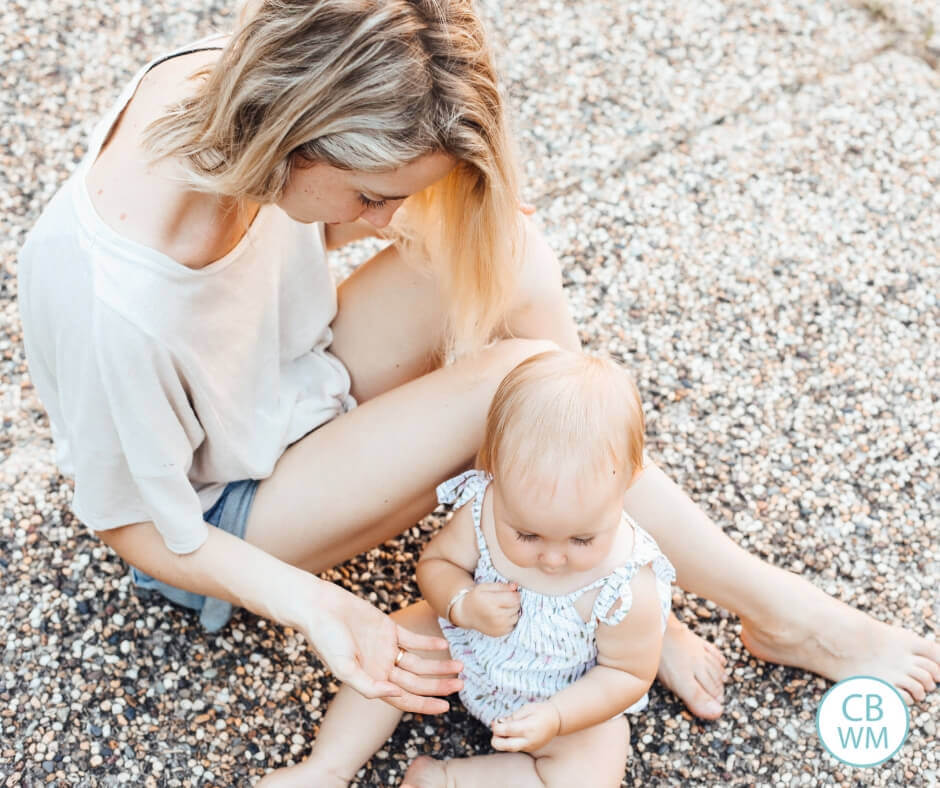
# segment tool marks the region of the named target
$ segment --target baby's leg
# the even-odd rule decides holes
[[[556,738],[533,754],[504,752],[445,761],[435,761],[426,757],[419,758],[409,767],[401,788],[490,788],[494,785],[509,788],[568,788],[579,785],[595,788],[618,788],[621,784],[629,751],[629,727],[625,717],[621,715],[616,718],[584,730]]]
[[[354,690],[344,685],[331,703],[321,724],[310,755],[306,760],[295,766],[275,771],[267,775],[257,785],[266,788],[335,788],[348,786],[357,772],[391,736],[400,719],[402,712],[381,700],[367,699]],[[416,633],[442,637],[436,614],[424,600],[395,613],[391,617],[398,623]],[[449,659],[447,652],[414,652],[430,658]]]

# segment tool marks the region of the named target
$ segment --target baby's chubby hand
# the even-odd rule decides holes
[[[484,583],[476,585],[455,605],[451,615],[453,623],[465,629],[474,629],[492,637],[499,637],[508,634],[515,626],[521,614],[521,600],[517,584],[513,583]]]
[[[492,725],[493,736],[491,743],[494,749],[501,751],[514,751],[533,752],[545,745],[561,732],[561,717],[557,707],[550,701],[526,704],[507,718],[495,720]]]

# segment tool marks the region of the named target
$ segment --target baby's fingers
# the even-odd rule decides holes
[[[493,594],[512,593],[516,593],[518,590],[518,585],[515,583],[510,583],[495,582],[491,583],[478,584],[476,588],[487,593]]]
[[[502,737],[494,736],[491,741],[491,745],[495,750],[509,752],[516,752],[523,751],[528,742],[527,739],[520,737]]]
[[[527,733],[529,727],[524,718],[516,720],[515,715],[508,718],[501,718],[494,721],[492,725],[492,729],[495,736],[501,738],[524,737]],[[518,710],[515,714],[519,714]]]

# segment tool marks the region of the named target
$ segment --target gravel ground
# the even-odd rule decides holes
[[[774,564],[802,573],[828,592],[880,618],[925,634],[937,631],[940,558],[938,539],[938,251],[940,247],[940,83],[937,2],[669,2],[610,0],[489,2],[527,171],[526,193],[563,263],[565,282],[585,343],[634,365],[648,406],[651,446],[664,466],[740,544]],[[219,2],[10,0],[0,8],[0,205],[6,230],[0,238],[0,611],[5,640],[0,669],[0,785],[243,785],[303,754],[335,685],[297,635],[241,611],[219,636],[201,633],[195,618],[131,588],[123,564],[69,514],[70,486],[54,469],[48,424],[26,372],[16,307],[15,253],[40,210],[79,161],[90,127],[139,65],[158,52],[231,24],[232,10]],[[634,755],[624,785],[936,785],[940,776],[936,731],[940,693],[913,709],[910,738],[899,756],[874,770],[851,769],[826,755],[815,734],[814,713],[828,682],[751,658],[739,643],[737,619],[708,602],[677,592],[676,612],[727,654],[732,674],[724,717],[716,723],[696,722],[657,684],[648,711],[632,720]],[[391,785],[414,755],[485,751],[486,731],[457,707],[442,718],[409,718],[361,775],[361,785]],[[398,539],[337,569],[329,577],[391,611],[415,598],[414,557],[441,517],[432,516]],[[347,268],[368,251],[362,247],[338,259]]]

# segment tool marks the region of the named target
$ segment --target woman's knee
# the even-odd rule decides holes
[[[508,338],[497,341],[488,349],[491,363],[487,365],[487,371],[499,382],[514,368],[528,359],[539,354],[561,349],[556,342],[549,339]]]
[[[576,328],[570,312],[563,287],[560,263],[541,231],[532,221],[527,219],[522,261],[516,293],[510,308],[507,320],[510,335],[550,339],[566,349],[578,349],[580,345]]]

